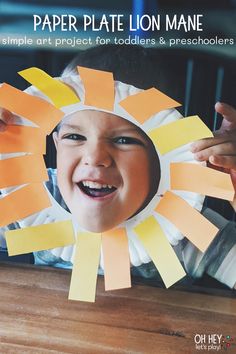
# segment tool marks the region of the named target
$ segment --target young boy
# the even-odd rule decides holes
[[[64,199],[72,213],[78,217],[84,228],[92,227],[91,231],[100,232],[111,228],[123,221],[129,219],[148,203],[157,189],[158,177],[153,180],[152,165],[153,147],[145,136],[130,123],[104,112],[86,111],[82,111],[68,117],[62,124],[58,132],[53,134],[58,152],[58,183]],[[235,273],[232,273],[232,258],[235,263],[235,229],[233,225],[215,213],[208,210],[203,210],[203,214],[220,228],[221,232],[205,254],[201,254],[193,245],[185,240],[181,241],[175,249],[190,275],[194,277],[200,277],[205,271],[231,287],[235,285]],[[235,137],[236,113],[234,109],[223,104],[218,104],[215,109],[225,116],[222,128],[217,137],[210,139],[206,139],[194,144],[192,149],[196,154],[196,158],[202,160],[209,160],[214,164],[236,170],[235,151]],[[49,251],[37,252],[36,263],[65,266],[61,258],[52,256]],[[134,268],[134,272],[148,277],[157,276],[155,268],[151,262]],[[82,197],[83,203],[83,208],[79,208],[78,202]],[[230,269],[230,277],[226,272],[224,275],[224,269]],[[146,170],[141,178],[140,172]],[[121,128],[121,132],[117,131],[117,127]],[[140,166],[144,166],[144,170],[140,170]],[[124,156],[128,159],[123,163]],[[110,172],[104,174],[105,169]],[[7,115],[3,112],[3,118]],[[154,185],[153,190],[149,188]],[[89,126],[87,118],[90,122]],[[220,249],[224,244],[224,248]]]
[[[55,143],[57,150],[57,165],[58,185],[63,198],[72,214],[77,218],[79,225],[90,231],[97,232],[102,232],[113,228],[136,214],[147,205],[156,192],[160,177],[157,172],[159,168],[158,158],[151,140],[135,125],[124,119],[106,112],[91,110],[85,110],[69,115],[60,125],[58,131],[53,133]]]

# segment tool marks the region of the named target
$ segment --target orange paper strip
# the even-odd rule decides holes
[[[50,133],[52,130],[58,123],[65,114],[50,103],[38,97],[32,96],[13,87],[7,84],[3,84],[0,88],[0,107],[4,108],[18,115],[28,119],[35,123],[47,133]]]
[[[188,191],[195,192],[201,194],[219,198],[224,199],[231,201],[233,200],[235,194],[230,175],[225,173],[208,168],[200,165],[188,163],[171,163],[170,167],[171,183],[171,189]]]
[[[8,159],[0,160],[0,172],[1,170],[0,179],[0,188],[4,188],[22,184],[42,182],[48,180],[48,176],[43,157],[40,155],[27,155]]]
[[[156,207],[156,211],[160,214],[166,218],[171,222],[197,247],[203,252],[207,249],[219,230],[211,223],[197,211],[193,208],[185,201],[180,197],[169,191],[167,191],[164,196]]]
[[[114,101],[114,83],[113,74],[110,72],[103,71],[91,69],[79,66],[78,70],[83,82],[85,90],[85,105],[94,106],[98,108],[104,109],[106,110],[113,111]]]
[[[160,91],[154,88],[149,89],[144,91],[130,96],[125,99],[119,103],[126,111],[137,119],[141,123],[143,123],[150,117],[154,114],[166,109],[173,108],[181,105],[181,104],[172,99]]]
[[[46,138],[45,133],[41,129],[24,126],[8,125],[6,130],[0,134],[0,153],[28,152],[43,154],[47,153],[46,152]]]
[[[26,217],[50,206],[51,204],[47,193],[43,185],[38,183],[34,183],[26,186],[11,193],[5,197],[0,199],[0,227],[5,226],[15,221]]]
[[[129,250],[128,245],[128,241],[125,229],[119,228],[102,233],[102,245],[104,261],[104,270],[105,286],[105,290],[112,290],[131,287],[130,267]]]

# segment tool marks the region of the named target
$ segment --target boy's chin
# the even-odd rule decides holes
[[[80,213],[78,216],[78,212],[74,213],[72,212],[73,217],[77,220],[79,226],[84,230],[88,232],[99,233],[103,233],[107,231],[111,230],[119,226],[125,222],[125,221],[129,221],[132,217],[138,213],[138,210],[137,212],[130,215],[124,216],[126,215],[117,215],[118,213],[112,216],[111,214],[107,215],[107,213],[101,213],[104,215],[96,216],[91,213],[90,214],[89,216],[87,215],[82,216]]]
[[[117,224],[107,226],[109,225],[93,225],[89,224],[83,225],[80,224],[80,226],[86,230],[86,231],[96,233],[102,233],[110,230],[116,227],[117,226],[119,225]]]
[[[108,222],[94,221],[96,222],[89,220],[88,221],[82,220],[78,220],[79,226],[86,230],[86,231],[96,233],[102,233],[110,230],[118,226],[119,224],[119,223],[115,221],[113,222]]]

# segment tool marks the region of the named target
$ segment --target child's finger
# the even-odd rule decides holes
[[[194,153],[194,158],[199,161],[207,161],[211,155],[224,155],[235,156],[236,154],[236,142],[231,142],[225,142],[221,144],[215,145],[205,149],[198,152]]]
[[[13,114],[9,111],[5,109],[1,108],[0,109],[0,132],[2,132],[6,130],[7,126],[7,124],[10,124],[12,120],[13,116]]]
[[[231,169],[230,172],[231,177],[235,190],[236,193],[236,169]],[[236,195],[235,197],[234,203],[236,206]]]
[[[236,156],[230,156],[214,155],[209,157],[209,162],[213,165],[220,167],[222,167],[226,169],[236,170]]]
[[[3,108],[0,108],[0,119],[4,121],[6,123],[8,123],[11,119],[13,115],[11,112]]]
[[[7,126],[5,122],[1,120],[0,121],[0,132],[4,132],[6,130]]]
[[[236,140],[236,136],[233,136],[230,132],[226,132],[224,133],[220,133],[215,135],[215,137],[211,138],[207,138],[199,140],[195,142],[191,145],[191,152],[195,153],[213,146],[228,142],[233,141],[231,140]]]
[[[221,114],[226,120],[232,123],[236,123],[236,109],[233,107],[225,103],[217,102],[215,105],[215,109],[217,113]]]
[[[221,114],[223,116],[223,120],[221,125],[220,130],[221,131],[231,130],[236,128],[236,109],[233,107],[224,103],[219,103],[218,101],[215,106],[216,112]]]

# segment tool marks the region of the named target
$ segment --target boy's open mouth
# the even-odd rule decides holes
[[[117,188],[111,185],[103,184],[97,183],[99,182],[87,181],[86,180],[78,183],[78,185],[81,191],[87,195],[87,196],[95,198],[104,197],[114,192]]]

